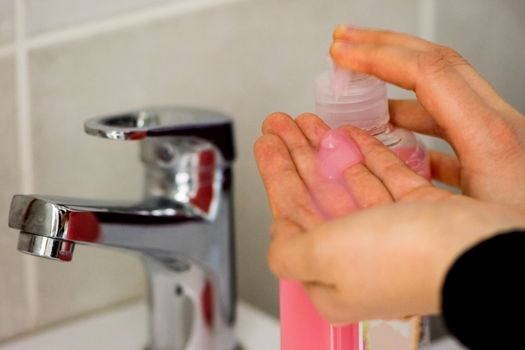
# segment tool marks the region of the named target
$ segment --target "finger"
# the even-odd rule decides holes
[[[317,115],[309,113],[306,113],[301,115],[296,118],[296,122],[302,131],[309,141],[312,147],[318,148],[321,140],[326,133],[330,130],[330,127],[320,118]]]
[[[508,105],[499,95],[493,87],[459,54],[455,51],[447,47],[439,45],[411,35],[395,32],[351,27],[347,26],[338,26],[334,32],[334,40],[344,40],[356,44],[386,45],[399,46],[419,51],[433,52],[443,57],[454,68],[482,99],[486,100],[491,106],[503,108]]]
[[[431,171],[435,180],[440,181],[446,184],[459,188],[461,185],[460,179],[461,171],[461,167],[458,159],[454,157],[447,154],[432,150],[429,153],[430,157]]]
[[[273,215],[276,219],[285,218],[294,218],[299,222],[306,227],[311,227],[319,222],[318,213],[311,209],[315,207],[307,188],[298,174],[294,164],[286,147],[282,140],[278,136],[272,135],[264,135],[257,140],[254,147],[255,158],[265,187],[267,192],[270,206]]]
[[[335,62],[341,66],[377,76],[384,80],[408,89],[414,90],[425,109],[432,115],[448,139],[459,152],[465,152],[472,151],[472,142],[465,142],[465,139],[481,139],[489,136],[486,130],[473,129],[472,124],[484,125],[493,119],[493,112],[463,78],[458,74],[453,65],[449,64],[441,54],[433,52],[421,52],[396,46],[368,45],[354,45],[337,42],[332,45],[331,52]]]
[[[420,103],[416,100],[389,100],[389,112],[391,121],[394,125],[414,131],[423,134],[431,136],[442,137],[442,132],[432,117]]]
[[[286,146],[291,156],[299,174],[303,180],[308,185],[310,174],[315,175],[316,171],[314,150],[301,130],[293,119],[288,115],[281,113],[274,113],[264,120],[262,130],[264,134],[273,134],[279,136]]]
[[[331,218],[342,216],[347,214],[355,209],[355,204],[352,197],[344,194],[344,186],[336,182],[328,181],[321,176],[317,162],[316,151],[311,145],[294,120],[288,116],[281,113],[270,115],[263,123],[263,132],[275,134],[282,139],[290,153],[300,177],[304,182],[315,200],[315,202],[324,215]]]
[[[393,199],[385,185],[363,164],[356,164],[345,170],[343,175],[346,183],[355,201],[359,208],[367,208],[383,204],[392,203]]]
[[[392,199],[388,191],[377,177],[375,177],[363,164],[355,164],[343,172],[344,181],[351,193],[355,202],[359,208],[367,208],[373,206],[392,202]],[[318,148],[323,138],[330,129],[318,116],[307,113],[298,117],[296,121],[310,141],[313,147]]]
[[[347,41],[358,44],[390,45],[400,46],[416,50],[429,50],[433,48],[435,44],[420,38],[411,35],[389,31],[360,28],[349,26],[340,25],[335,30],[333,34],[333,39]]]
[[[342,128],[349,133],[359,146],[364,157],[364,163],[369,170],[382,182],[395,201],[398,201],[410,194],[421,188],[431,186],[428,181],[411,170],[405,164],[397,155],[379,141],[362,130],[348,126]]]

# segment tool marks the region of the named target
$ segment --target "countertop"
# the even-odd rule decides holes
[[[0,345],[0,350],[82,350],[105,349],[142,350],[147,345],[146,304],[142,300],[110,310],[71,321]],[[279,350],[279,325],[278,320],[245,302],[239,302],[237,334],[240,342],[246,350]],[[430,350],[458,350],[463,349],[450,339],[446,339],[440,342],[433,344]]]

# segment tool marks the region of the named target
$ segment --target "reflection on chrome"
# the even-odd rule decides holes
[[[115,140],[141,140],[141,159],[145,167],[144,198],[134,203],[108,203],[99,201],[36,195],[17,195],[13,197],[8,225],[20,231],[18,249],[22,252],[45,258],[63,261],[71,261],[76,244],[121,248],[142,253],[149,279],[150,293],[150,350],[231,350],[237,347],[233,332],[236,300],[234,274],[232,183],[231,163],[234,159],[233,131],[231,122],[227,117],[211,111],[179,108],[157,108],[140,110],[115,116],[90,119],[84,127],[88,134]]]

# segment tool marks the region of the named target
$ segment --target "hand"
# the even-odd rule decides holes
[[[334,31],[334,42],[331,47],[331,55],[336,64],[375,76],[403,88],[415,91],[418,101],[390,101],[390,112],[394,124],[421,133],[442,138],[449,142],[456,152],[458,159],[436,152],[430,154],[436,179],[455,186],[460,186],[464,193],[475,198],[525,209],[525,117],[504,101],[497,93],[459,54],[448,48],[408,35],[340,26]]]
[[[525,225],[525,218],[509,209],[484,203],[435,188],[426,180],[413,172],[392,152],[374,138],[359,130],[349,127],[344,129],[356,143],[363,155],[363,162],[352,166],[345,171],[344,178],[360,207],[374,207],[344,217],[353,208],[346,197],[341,198],[329,188],[317,187],[319,180],[315,167],[315,153],[321,138],[328,128],[318,117],[309,114],[303,115],[295,120],[284,114],[278,113],[267,118],[263,125],[263,136],[255,143],[255,155],[268,195],[274,218],[269,253],[269,261],[272,271],[280,278],[302,281],[317,309],[331,322],[342,324],[364,319],[401,317],[406,315],[436,313],[439,309],[441,284],[450,265],[465,249],[490,235],[502,230]],[[322,210],[337,210],[341,219],[327,221],[322,214]]]

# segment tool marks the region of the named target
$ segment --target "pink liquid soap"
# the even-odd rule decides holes
[[[325,179],[333,181],[337,181],[341,182],[343,179],[343,174],[344,170],[362,161],[362,156],[355,142],[343,130],[335,129],[326,133],[321,141],[317,156],[318,169]]]

